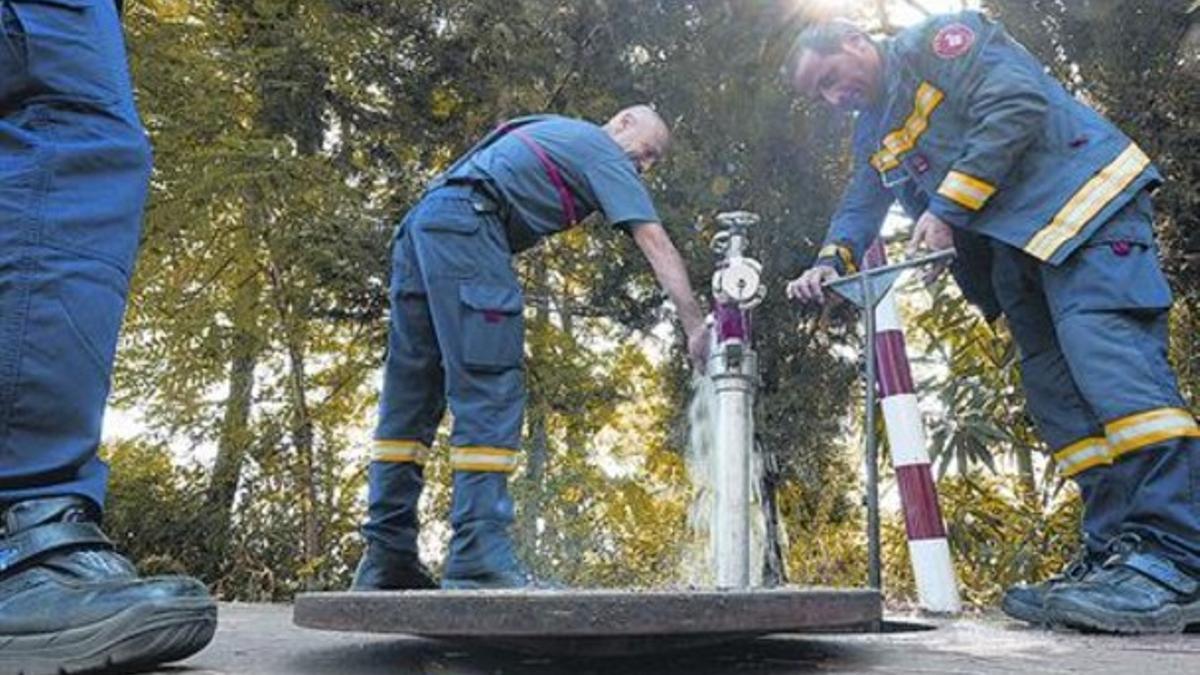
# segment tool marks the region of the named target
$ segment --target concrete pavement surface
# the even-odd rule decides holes
[[[1165,636],[1113,637],[1031,629],[991,614],[950,621],[888,617],[902,624],[922,622],[936,629],[865,635],[782,635],[680,653],[609,659],[524,656],[486,648],[471,648],[406,637],[320,632],[292,626],[290,605],[222,604],[218,631],[213,645],[186,661],[155,672],[165,675],[401,675],[548,675],[635,674],[698,675],[736,673],[792,675],[810,673],[987,674],[1200,675],[1200,634]]]

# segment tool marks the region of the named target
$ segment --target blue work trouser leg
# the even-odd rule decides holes
[[[133,104],[120,26],[112,3],[89,0],[66,2],[27,2],[0,0],[0,409],[0,505],[36,497],[79,495],[103,505],[108,468],[96,457],[115,350],[137,246],[151,162],[149,147]]]
[[[524,572],[514,556],[508,529],[515,515],[507,487],[507,477],[516,467],[524,406],[524,335],[523,300],[502,227],[488,200],[468,187],[450,187],[430,194],[410,221],[412,242],[446,369],[446,396],[455,421],[450,440],[454,481],[451,508],[452,536],[442,584],[478,581],[483,584],[509,586],[523,584]]]
[[[416,554],[419,527],[418,506],[424,483],[423,465],[445,411],[444,377],[442,359],[424,286],[420,278],[409,231],[402,223],[393,244],[390,295],[391,307],[387,353],[374,447],[368,473],[368,519],[362,530],[368,542],[383,546],[395,552]]]
[[[447,400],[455,418],[451,440],[456,468],[511,471],[520,442],[524,403],[523,300],[501,225],[493,213],[475,211],[489,207],[479,204],[468,187],[446,187],[427,195],[406,217],[394,246],[392,291],[393,315],[377,439],[431,444]]]
[[[1128,494],[1129,506],[1120,530],[1138,534],[1149,546],[1186,568],[1200,573],[1200,503],[1197,496],[1200,455],[1200,430],[1180,394],[1167,354],[1170,292],[1157,260],[1149,198],[1145,193],[1111,219],[1089,242],[1058,267],[1041,266],[1041,275],[1058,337],[1075,382],[1097,417],[1103,422],[1113,462],[1112,470]]]
[[[1018,250],[996,243],[993,258],[992,283],[1021,356],[1021,375],[1029,412],[1042,438],[1052,450],[1061,474],[1075,481],[1080,490],[1083,506],[1082,529],[1085,546],[1094,556],[1101,556],[1108,541],[1118,534],[1127,508],[1126,495],[1110,470],[1111,460],[1102,426],[1076,386],[1059,343],[1041,285],[1036,262]]]
[[[468,187],[442,188],[426,197],[406,221],[407,238],[413,250],[421,296],[427,306],[444,367],[444,393],[455,419],[451,435],[452,463],[456,469],[507,472],[512,470],[520,440],[524,403],[524,336],[523,299],[500,223],[494,214],[476,212],[483,207]]]
[[[404,219],[394,253],[393,322],[375,458],[394,463],[417,462],[432,442],[447,401],[453,414],[451,464],[456,473],[452,519],[456,540],[478,543],[456,549],[484,552],[501,548],[513,515],[505,484],[507,475],[515,468],[524,409],[523,334],[523,303],[500,222],[488,202],[468,187],[442,188],[426,196]],[[472,536],[476,525],[491,533],[480,537]]]

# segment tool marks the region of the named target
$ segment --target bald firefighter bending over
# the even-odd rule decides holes
[[[896,199],[917,222],[909,251],[958,249],[953,271],[964,292],[991,320],[1003,312],[1019,347],[1028,409],[1063,474],[1075,480],[1082,493],[1084,544],[1076,561],[1061,575],[1037,584],[1010,588],[1003,601],[1004,611],[1021,620],[1124,633],[1179,631],[1200,619],[1200,431],[1180,395],[1167,355],[1167,317],[1172,298],[1156,257],[1150,192],[1162,179],[1146,155],[1113,125],[1069,95],[1003,27],[972,11],[933,19],[879,43],[845,21],[812,25],[797,38],[783,72],[794,91],[856,114],[853,177],[814,266],[789,285],[789,295],[805,301],[823,300],[822,284],[855,269]]]
[[[506,482],[517,464],[525,398],[523,298],[510,258],[546,237],[568,230],[597,210],[613,226],[632,236],[678,311],[693,362],[702,369],[708,335],[682,261],[661,223],[641,177],[668,149],[670,134],[662,119],[647,106],[624,109],[602,127],[583,121],[548,115],[513,119],[493,131],[439,177],[401,223],[394,243],[390,334],[373,458],[369,468],[369,508],[363,531],[367,544],[353,583],[353,590],[431,589],[436,585],[417,559],[418,503],[423,484],[422,466],[448,403],[455,423],[450,437],[453,486],[451,512],[452,536],[440,586],[449,589],[512,588],[534,583],[515,555],[508,531],[514,513]]]

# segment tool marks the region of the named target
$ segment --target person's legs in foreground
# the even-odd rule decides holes
[[[132,564],[116,553],[100,528],[108,468],[97,456],[101,424],[130,275],[134,261],[150,167],[150,151],[132,101],[119,22],[112,2],[105,0],[40,3],[0,0],[0,485],[0,672],[32,674],[154,664],[183,658],[206,646],[216,629],[216,607],[202,583],[183,577],[138,578]]]

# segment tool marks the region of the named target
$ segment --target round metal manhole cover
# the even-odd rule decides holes
[[[608,654],[614,655],[687,648],[775,633],[875,630],[882,618],[882,604],[878,591],[816,588],[775,588],[771,589],[662,591],[572,590],[434,591],[302,594],[295,600],[294,622],[301,627],[337,631],[404,634],[539,653]]]

